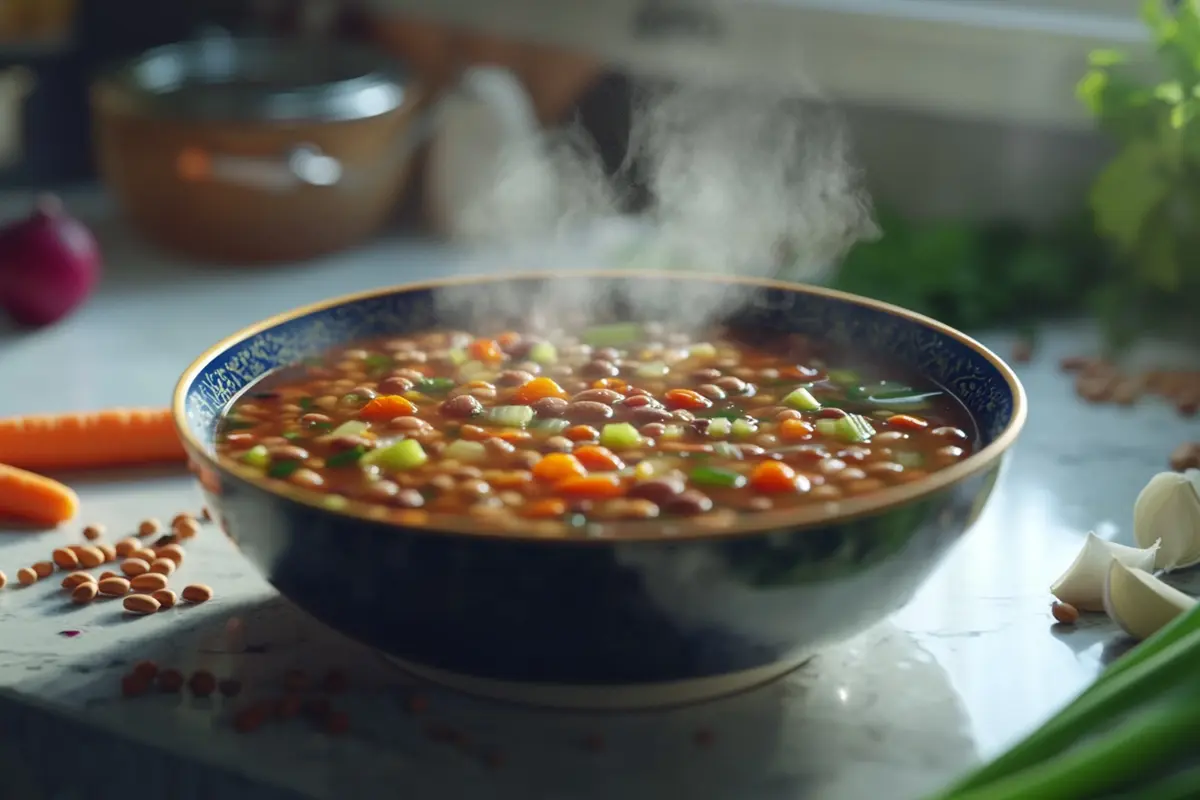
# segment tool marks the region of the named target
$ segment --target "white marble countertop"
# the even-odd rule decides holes
[[[1055,364],[1065,355],[1091,351],[1092,337],[1084,327],[1048,330],[1035,361],[1019,369],[1032,401],[1028,427],[988,512],[909,606],[889,621],[776,685],[739,698],[662,714],[594,717],[526,712],[430,691],[428,712],[415,717],[401,708],[406,681],[373,655],[291,610],[212,528],[196,539],[176,582],[203,581],[215,587],[213,602],[129,621],[114,601],[73,608],[53,581],[0,591],[0,774],[30,787],[29,797],[128,797],[128,786],[96,787],[85,769],[55,770],[55,750],[72,740],[96,762],[137,764],[152,795],[173,791],[180,797],[383,797],[403,786],[408,797],[485,796],[512,798],[686,797],[848,800],[915,798],[1027,732],[1089,682],[1121,641],[1103,619],[1062,630],[1050,624],[1047,586],[1075,555],[1088,529],[1128,542],[1132,500],[1178,441],[1195,436],[1197,425],[1152,402],[1132,410],[1081,405]],[[236,328],[292,306],[359,289],[475,269],[478,265],[437,244],[392,238],[316,264],[276,269],[239,270],[182,264],[133,241],[118,223],[97,222],[110,267],[101,291],[81,312],[56,328],[30,333],[0,330],[0,415],[140,405],[166,406],[176,375],[207,345]],[[54,532],[0,531],[0,566],[9,576],[64,543],[79,542],[82,523],[103,522],[114,536],[131,532],[141,519],[197,510],[198,494],[182,470],[69,476],[83,498],[83,518]],[[292,666],[317,671],[331,665],[346,669],[352,688],[335,702],[350,713],[350,733],[330,739],[298,721],[272,724],[253,735],[237,736],[229,727],[230,712],[245,699],[274,692],[281,674]],[[121,700],[118,677],[141,657],[186,670],[204,668],[245,682],[243,699],[202,701],[165,695]],[[421,726],[449,722],[486,751],[502,753],[503,766],[488,769],[471,746],[454,748],[431,741]],[[983,339],[1006,353],[1012,339],[992,335]],[[581,744],[588,735],[604,737],[602,753]],[[231,618],[242,620],[241,634],[228,633]]]

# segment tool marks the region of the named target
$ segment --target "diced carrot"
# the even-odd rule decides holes
[[[911,415],[903,414],[899,414],[890,417],[885,421],[888,425],[897,428],[911,430],[921,430],[928,427],[929,423],[925,420]]]
[[[616,471],[621,469],[625,466],[621,459],[606,447],[592,445],[578,448],[572,453],[587,470],[603,471]]]
[[[0,419],[0,463],[24,469],[41,470],[78,469],[163,462],[183,462],[186,458],[170,409],[113,409],[95,412],[24,416]]]
[[[512,401],[517,404],[528,405],[547,397],[566,399],[569,395],[552,379],[545,377],[537,377],[519,386],[512,397]]]
[[[678,388],[667,391],[662,398],[666,406],[673,409],[701,410],[712,406],[712,401],[696,392],[691,390]]]
[[[504,354],[498,342],[488,339],[477,339],[468,346],[468,352],[472,359],[487,363],[495,363],[504,360]]]
[[[525,506],[522,512],[524,517],[536,519],[548,519],[562,516],[567,510],[567,504],[559,498],[547,498],[531,502]]]
[[[785,441],[795,441],[802,440],[811,436],[814,430],[813,426],[801,419],[788,419],[779,424],[779,437]]]
[[[555,491],[560,494],[571,498],[596,500],[613,498],[622,496],[626,491],[618,475],[610,474],[597,474],[584,477],[576,477],[568,478],[556,484]]]
[[[592,388],[597,389],[604,389],[614,391],[625,395],[629,390],[629,384],[625,381],[619,378],[613,378],[603,378],[593,381]]]
[[[0,464],[0,518],[21,520],[41,525],[53,526],[71,519],[78,511],[79,501],[75,492],[65,485],[46,477],[11,466]]]
[[[506,429],[498,431],[492,432],[491,436],[510,443],[517,443],[527,441],[532,438],[532,434],[527,431],[519,429]]]
[[[797,476],[795,471],[787,465],[777,461],[770,460],[759,463],[751,472],[749,482],[751,487],[757,491],[768,493],[777,493],[796,491]]]
[[[359,417],[364,420],[371,421],[386,421],[403,416],[411,416],[417,412],[417,406],[405,398],[399,395],[382,395],[372,399],[359,412]]]
[[[586,425],[576,425],[566,429],[563,433],[564,437],[574,442],[587,441],[593,441],[599,438],[599,432],[593,427]]]
[[[535,479],[542,481],[556,483],[573,477],[582,477],[587,474],[587,470],[574,455],[563,453],[550,453],[541,458],[532,468],[532,473]]]

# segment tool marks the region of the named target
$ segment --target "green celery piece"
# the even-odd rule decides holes
[[[249,466],[260,468],[266,468],[270,463],[270,456],[267,448],[262,445],[256,445],[242,454],[241,461]]]
[[[937,797],[945,800],[965,798],[967,791],[987,786],[1014,773],[1052,760],[1071,747],[1079,739],[1147,700],[1162,696],[1180,684],[1194,679],[1195,664],[1200,654],[1200,629],[1196,629],[1081,695],[1032,734]]]
[[[1126,719],[1114,729],[1082,744],[1068,752],[974,789],[945,795],[947,800],[1031,800],[1037,798],[1060,800],[1092,800],[1101,794],[1130,784],[1142,776],[1154,774],[1159,768],[1168,768],[1179,759],[1195,751],[1195,739],[1200,733],[1200,692],[1194,686],[1181,697],[1160,699],[1160,706]],[[1140,797],[1159,800],[1157,795],[1141,793]]]
[[[422,465],[428,461],[428,456],[418,442],[412,439],[402,439],[384,447],[372,451],[362,458],[362,464],[378,466],[388,472],[394,472],[413,469]]]
[[[727,488],[739,488],[747,484],[747,478],[743,475],[734,471],[715,467],[701,466],[692,470],[689,475],[690,480],[697,485],[704,486]]]
[[[601,430],[599,440],[600,445],[613,449],[635,447],[641,443],[642,437],[636,428],[628,423],[610,423],[604,425]]]
[[[797,410],[817,410],[821,408],[821,402],[815,398],[807,388],[801,387],[795,389],[787,394],[782,400],[783,404]]]

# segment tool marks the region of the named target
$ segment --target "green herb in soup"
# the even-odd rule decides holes
[[[649,325],[624,323],[593,327],[576,335],[533,336],[509,331],[489,338],[444,331],[353,344],[267,376],[232,404],[219,425],[218,450],[222,457],[255,475],[325,495],[333,508],[356,503],[412,524],[434,515],[463,515],[505,526],[571,536],[590,522],[696,517],[696,523],[721,524],[738,514],[832,502],[910,483],[968,457],[974,444],[973,427],[962,405],[934,384],[848,353],[825,352],[807,341],[759,342],[724,333],[699,341]]]

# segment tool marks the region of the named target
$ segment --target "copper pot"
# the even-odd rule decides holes
[[[370,50],[335,43],[213,37],[157,48],[97,79],[91,94],[100,173],[134,223],[148,238],[168,248],[204,259],[238,262],[264,262],[305,259],[345,247],[369,235],[387,219],[404,188],[412,152],[427,112],[424,89],[395,68],[394,60]]]

